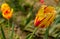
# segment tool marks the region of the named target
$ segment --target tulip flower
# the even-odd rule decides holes
[[[37,14],[36,15],[35,22],[34,20],[34,24],[36,27],[40,26],[38,27],[44,28],[48,26],[52,23],[55,18],[56,14],[56,11],[54,7],[50,6],[42,5]]]
[[[11,9],[7,3],[3,3],[1,6],[2,16],[7,19],[10,19],[12,17],[13,9]]]
[[[44,1],[44,0],[40,0],[40,1],[43,5]]]

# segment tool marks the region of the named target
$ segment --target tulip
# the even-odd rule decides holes
[[[44,1],[44,0],[40,0],[40,1],[43,5]]]
[[[38,27],[44,28],[48,26],[52,23],[55,18],[56,14],[56,11],[54,7],[50,6],[42,5],[37,14],[36,13],[36,17],[34,23],[35,26]]]
[[[11,9],[7,3],[3,3],[1,6],[2,16],[7,19],[9,20],[12,16],[13,10],[14,9]]]
[[[9,5],[7,3],[3,3],[1,6],[2,17],[3,16],[6,20],[7,18],[8,24],[8,34],[11,34],[10,33],[10,23],[9,19],[12,17],[13,9],[11,9]],[[14,29],[14,28],[13,27],[13,29]],[[12,34],[13,34],[13,33],[12,32]],[[10,36],[11,35],[9,35],[9,36]]]

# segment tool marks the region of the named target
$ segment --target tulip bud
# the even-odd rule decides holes
[[[54,20],[56,15],[56,11],[54,7],[50,6],[46,6],[42,5],[37,14],[34,22],[34,25],[38,27],[38,26],[42,28],[49,26],[53,21]]]

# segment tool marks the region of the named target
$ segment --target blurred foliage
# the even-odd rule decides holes
[[[14,8],[15,11],[21,10],[24,11],[24,7],[20,5],[22,4],[19,4],[19,0],[7,0],[6,2],[13,8]]]
[[[21,29],[22,32],[26,32],[27,34],[29,34],[26,38],[26,39],[28,39],[30,35],[33,31],[36,28],[34,27],[34,19],[36,14],[38,12],[38,10],[41,5],[39,3],[40,3],[39,0],[30,0],[31,2],[30,3],[29,2],[26,2],[26,0],[5,0],[6,3],[8,3],[14,9],[13,17],[9,20],[10,24],[9,25],[10,25],[10,28],[12,28],[12,30],[10,31],[11,33],[10,34],[11,34],[11,37],[10,37],[11,39],[21,39],[19,38],[20,36],[16,34],[17,31],[16,30],[18,29],[18,28]],[[50,25],[51,27],[49,29],[46,30],[46,28],[42,29],[39,28],[36,33],[34,34],[33,39],[38,39],[40,38],[43,39],[44,36],[45,36],[45,34],[44,35],[45,31],[46,31],[46,37],[50,38],[49,37],[53,39],[54,38],[58,39],[58,38],[60,38],[60,1],[58,2],[58,5],[54,7],[56,7],[57,15],[56,15],[56,18],[53,23]],[[0,11],[0,20],[2,20],[0,21],[0,24],[2,24],[3,30],[2,29],[0,29],[0,31],[2,30],[3,31],[5,32],[5,30],[9,30],[7,28],[8,27],[8,23],[7,20],[3,18]],[[2,39],[3,38],[3,36],[0,36],[0,39]],[[7,38],[8,39],[8,36],[6,36]],[[16,29],[15,29],[15,26],[16,26]],[[2,33],[3,35],[4,33]],[[13,22],[13,25],[12,25]],[[13,38],[12,38],[13,35]],[[0,27],[1,28],[1,26]],[[49,31],[49,33],[48,32]],[[5,33],[5,34],[7,34]],[[38,2],[38,3],[37,2]],[[32,4],[31,3],[32,3]],[[37,3],[37,4],[36,4]],[[38,4],[39,4],[39,5]],[[5,29],[6,28],[6,29]],[[15,30],[14,30],[15,29]],[[16,31],[16,32],[15,31]],[[20,33],[20,32],[19,32]],[[1,34],[1,33],[0,34]]]

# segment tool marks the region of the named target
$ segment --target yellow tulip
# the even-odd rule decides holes
[[[10,19],[12,17],[13,9],[11,9],[7,3],[3,3],[1,6],[2,16],[7,19]]]
[[[34,23],[35,26],[38,26],[42,28],[49,26],[53,21],[54,20],[56,15],[56,11],[54,7],[50,6],[42,5],[37,14],[36,13],[36,17]]]

